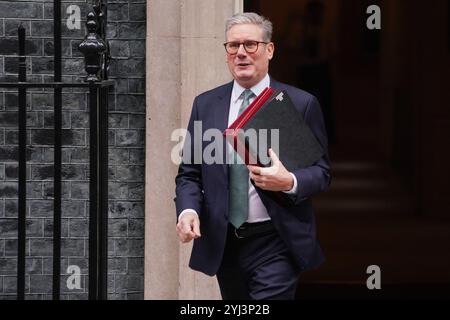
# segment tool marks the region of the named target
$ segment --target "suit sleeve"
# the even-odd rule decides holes
[[[177,175],[175,179],[176,187],[176,196],[175,201],[177,218],[183,210],[188,209],[194,210],[200,215],[203,199],[203,191],[201,175],[201,164],[194,164],[194,144],[189,141],[194,139],[194,122],[198,120],[197,97],[194,101],[192,111],[187,130],[190,135],[191,139],[186,139],[184,144],[182,161],[179,167]]]
[[[312,96],[308,103],[305,114],[305,120],[323,148],[325,152],[321,159],[312,166],[295,170],[293,173],[296,176],[298,185],[297,192],[294,198],[295,205],[317,194],[326,190],[330,184],[331,180],[330,167],[330,163],[328,153],[328,146],[327,135],[320,105],[316,98]]]

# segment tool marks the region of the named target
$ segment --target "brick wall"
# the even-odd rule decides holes
[[[108,290],[110,299],[143,299],[144,248],[144,198],[145,76],[145,0],[108,0],[108,37],[113,58],[110,69],[111,78],[115,79],[117,85],[109,94],[109,258]],[[87,299],[88,233],[88,208],[89,119],[87,109],[87,92],[82,89],[64,89],[63,97],[62,204],[62,235],[61,290],[63,299]],[[29,92],[27,98],[27,150],[27,234],[26,287],[27,299],[51,299],[53,204],[53,96],[50,90],[34,89]],[[17,28],[20,23],[26,28],[27,42],[28,81],[53,81],[53,1],[29,0],[25,1],[0,1],[0,81],[14,81],[17,77]],[[17,216],[18,138],[17,113],[17,93],[0,88],[0,299],[14,299],[16,291]],[[83,69],[83,59],[77,49],[85,34],[84,22],[92,1],[74,1],[62,1],[63,33],[63,81],[82,81]],[[68,17],[66,10],[69,5],[80,6],[82,22],[80,30],[69,30],[65,22]],[[82,275],[81,289],[68,289],[66,282],[68,265],[80,266]]]

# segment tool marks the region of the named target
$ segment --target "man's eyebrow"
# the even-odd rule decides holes
[[[234,41],[228,41],[228,43],[240,43],[248,41],[251,41],[260,42],[259,40],[247,39],[246,39],[242,41],[236,41],[238,40]]]

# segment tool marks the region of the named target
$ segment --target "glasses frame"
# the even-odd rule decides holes
[[[261,43],[266,45],[270,43],[270,42],[261,41],[251,40],[245,40],[247,41],[239,42],[235,41],[231,41],[223,43],[224,46],[227,53],[231,55],[237,54],[241,45],[243,45],[245,51],[250,54],[253,53],[257,52],[259,48],[259,44],[261,44]],[[227,45],[230,43],[239,43],[239,45],[236,51],[237,52],[230,53],[227,48]],[[253,51],[251,51],[247,50],[245,43],[247,42],[247,43],[249,42],[256,43],[256,49]]]

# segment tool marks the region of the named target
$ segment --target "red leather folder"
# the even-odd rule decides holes
[[[325,151],[306,122],[298,111],[288,94],[285,90],[279,91],[269,87],[264,90],[230,126],[223,133],[227,141],[239,155],[246,165],[250,164],[265,167],[270,166],[270,160],[267,156],[267,147],[278,149],[278,157],[288,171],[292,171],[300,168],[304,168],[312,165],[318,161],[323,155]],[[265,149],[257,150],[265,144],[260,145],[258,134],[261,130],[278,130],[278,136],[277,140],[268,139],[267,144]],[[278,202],[283,205],[290,205],[293,203],[291,197],[282,192],[275,192],[263,190]],[[252,141],[250,137],[246,135],[249,129],[257,130],[257,137],[258,142]],[[268,164],[262,164],[267,161],[269,160]]]
[[[259,160],[256,153],[250,151],[250,149],[248,145],[238,137],[239,130],[242,130],[247,123],[276,93],[271,87],[266,87],[260,95],[258,95],[255,99],[244,111],[223,133],[226,139],[247,165],[250,164],[256,164],[261,167],[265,166]],[[282,205],[287,206],[292,205],[293,203],[289,196],[281,192],[275,192],[262,190]]]
[[[243,130],[243,128],[247,123],[261,108],[273,95],[274,91],[271,87],[268,87],[263,90],[261,94],[257,96],[254,100],[223,133],[226,139],[247,165],[249,164],[263,166],[257,158],[252,152],[249,152],[249,146],[244,145],[245,142],[238,138],[239,130]]]

